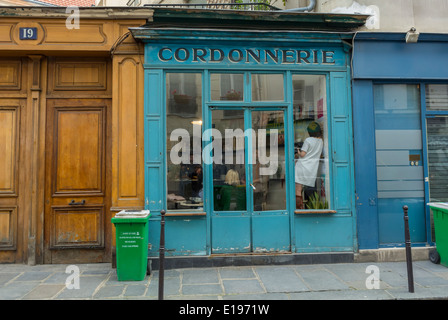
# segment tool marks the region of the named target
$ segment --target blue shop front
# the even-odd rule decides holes
[[[221,257],[259,255],[288,257],[320,253],[329,263],[336,252],[339,261],[351,261],[357,249],[350,79],[350,44],[353,34],[348,32],[334,33],[321,31],[277,30],[273,27],[252,31],[250,27],[214,28],[183,26],[172,27],[149,25],[131,29],[134,37],[145,43],[145,190],[146,206],[151,212],[149,229],[150,257],[157,258],[160,238],[160,210],[166,210],[165,253],[167,257],[207,257],[208,261]],[[346,31],[355,24],[347,22],[350,17],[340,15],[339,19],[344,20]],[[303,19],[304,15],[289,14],[288,19]],[[356,24],[363,24],[356,16]]]
[[[420,34],[417,42],[406,42],[406,33],[359,33],[354,40],[353,69],[354,76],[353,91],[356,196],[356,203],[358,219],[358,240],[360,249],[372,249],[398,247],[404,246],[404,234],[403,205],[409,206],[409,221],[412,246],[423,247],[434,245],[432,214],[427,202],[448,202],[448,65],[445,61],[448,48],[448,36],[438,34]]]

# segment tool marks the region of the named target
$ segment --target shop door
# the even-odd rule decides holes
[[[56,99],[47,101],[46,164],[45,217],[44,263],[82,263],[105,262],[110,260],[107,248],[110,238],[109,196],[108,169],[108,158],[107,123],[109,116],[110,102],[105,99]]]
[[[403,243],[404,232],[403,205],[409,206],[409,226],[412,243],[426,242],[425,214],[424,167],[423,159],[420,99],[420,90],[418,85],[408,84],[379,84],[374,86],[375,130],[378,200],[379,236],[380,246],[395,246]]]
[[[211,107],[211,134],[213,138],[213,149],[204,148],[204,154],[207,155],[210,149],[213,161],[208,168],[213,171],[209,176],[213,178],[211,182],[213,198],[211,220],[211,250],[213,254],[224,253],[252,253],[287,252],[291,250],[290,241],[290,217],[287,210],[287,193],[288,179],[285,173],[285,160],[287,156],[285,140],[285,110],[281,108],[215,108]]]

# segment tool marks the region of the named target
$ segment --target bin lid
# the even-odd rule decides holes
[[[436,202],[438,203],[429,203],[427,204],[431,207],[439,208],[440,209],[444,209],[448,210],[448,203],[440,202]]]
[[[149,216],[150,215],[150,211],[148,210],[122,210],[115,215],[115,218],[121,218],[125,219],[130,218],[145,218]]]

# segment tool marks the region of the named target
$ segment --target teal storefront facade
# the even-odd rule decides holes
[[[357,248],[350,79],[350,42],[352,34],[340,33],[227,29],[173,28],[153,28],[149,25],[131,30],[135,38],[143,41],[145,48],[145,190],[146,208],[152,212],[149,227],[150,257],[158,257],[160,233],[160,210],[166,210],[165,251],[168,257],[212,257],[246,254],[271,254],[294,255],[310,253],[344,253],[351,260]],[[312,121],[321,127],[323,145],[313,186],[303,187],[304,207],[297,207],[295,172],[298,151],[308,136],[306,128]],[[236,175],[236,183],[228,182],[232,173]]]

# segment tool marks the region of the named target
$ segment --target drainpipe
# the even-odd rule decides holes
[[[310,4],[306,7],[296,8],[284,10],[280,10],[280,12],[309,12],[313,10],[314,10],[316,4],[316,0],[310,0],[309,3]]]

